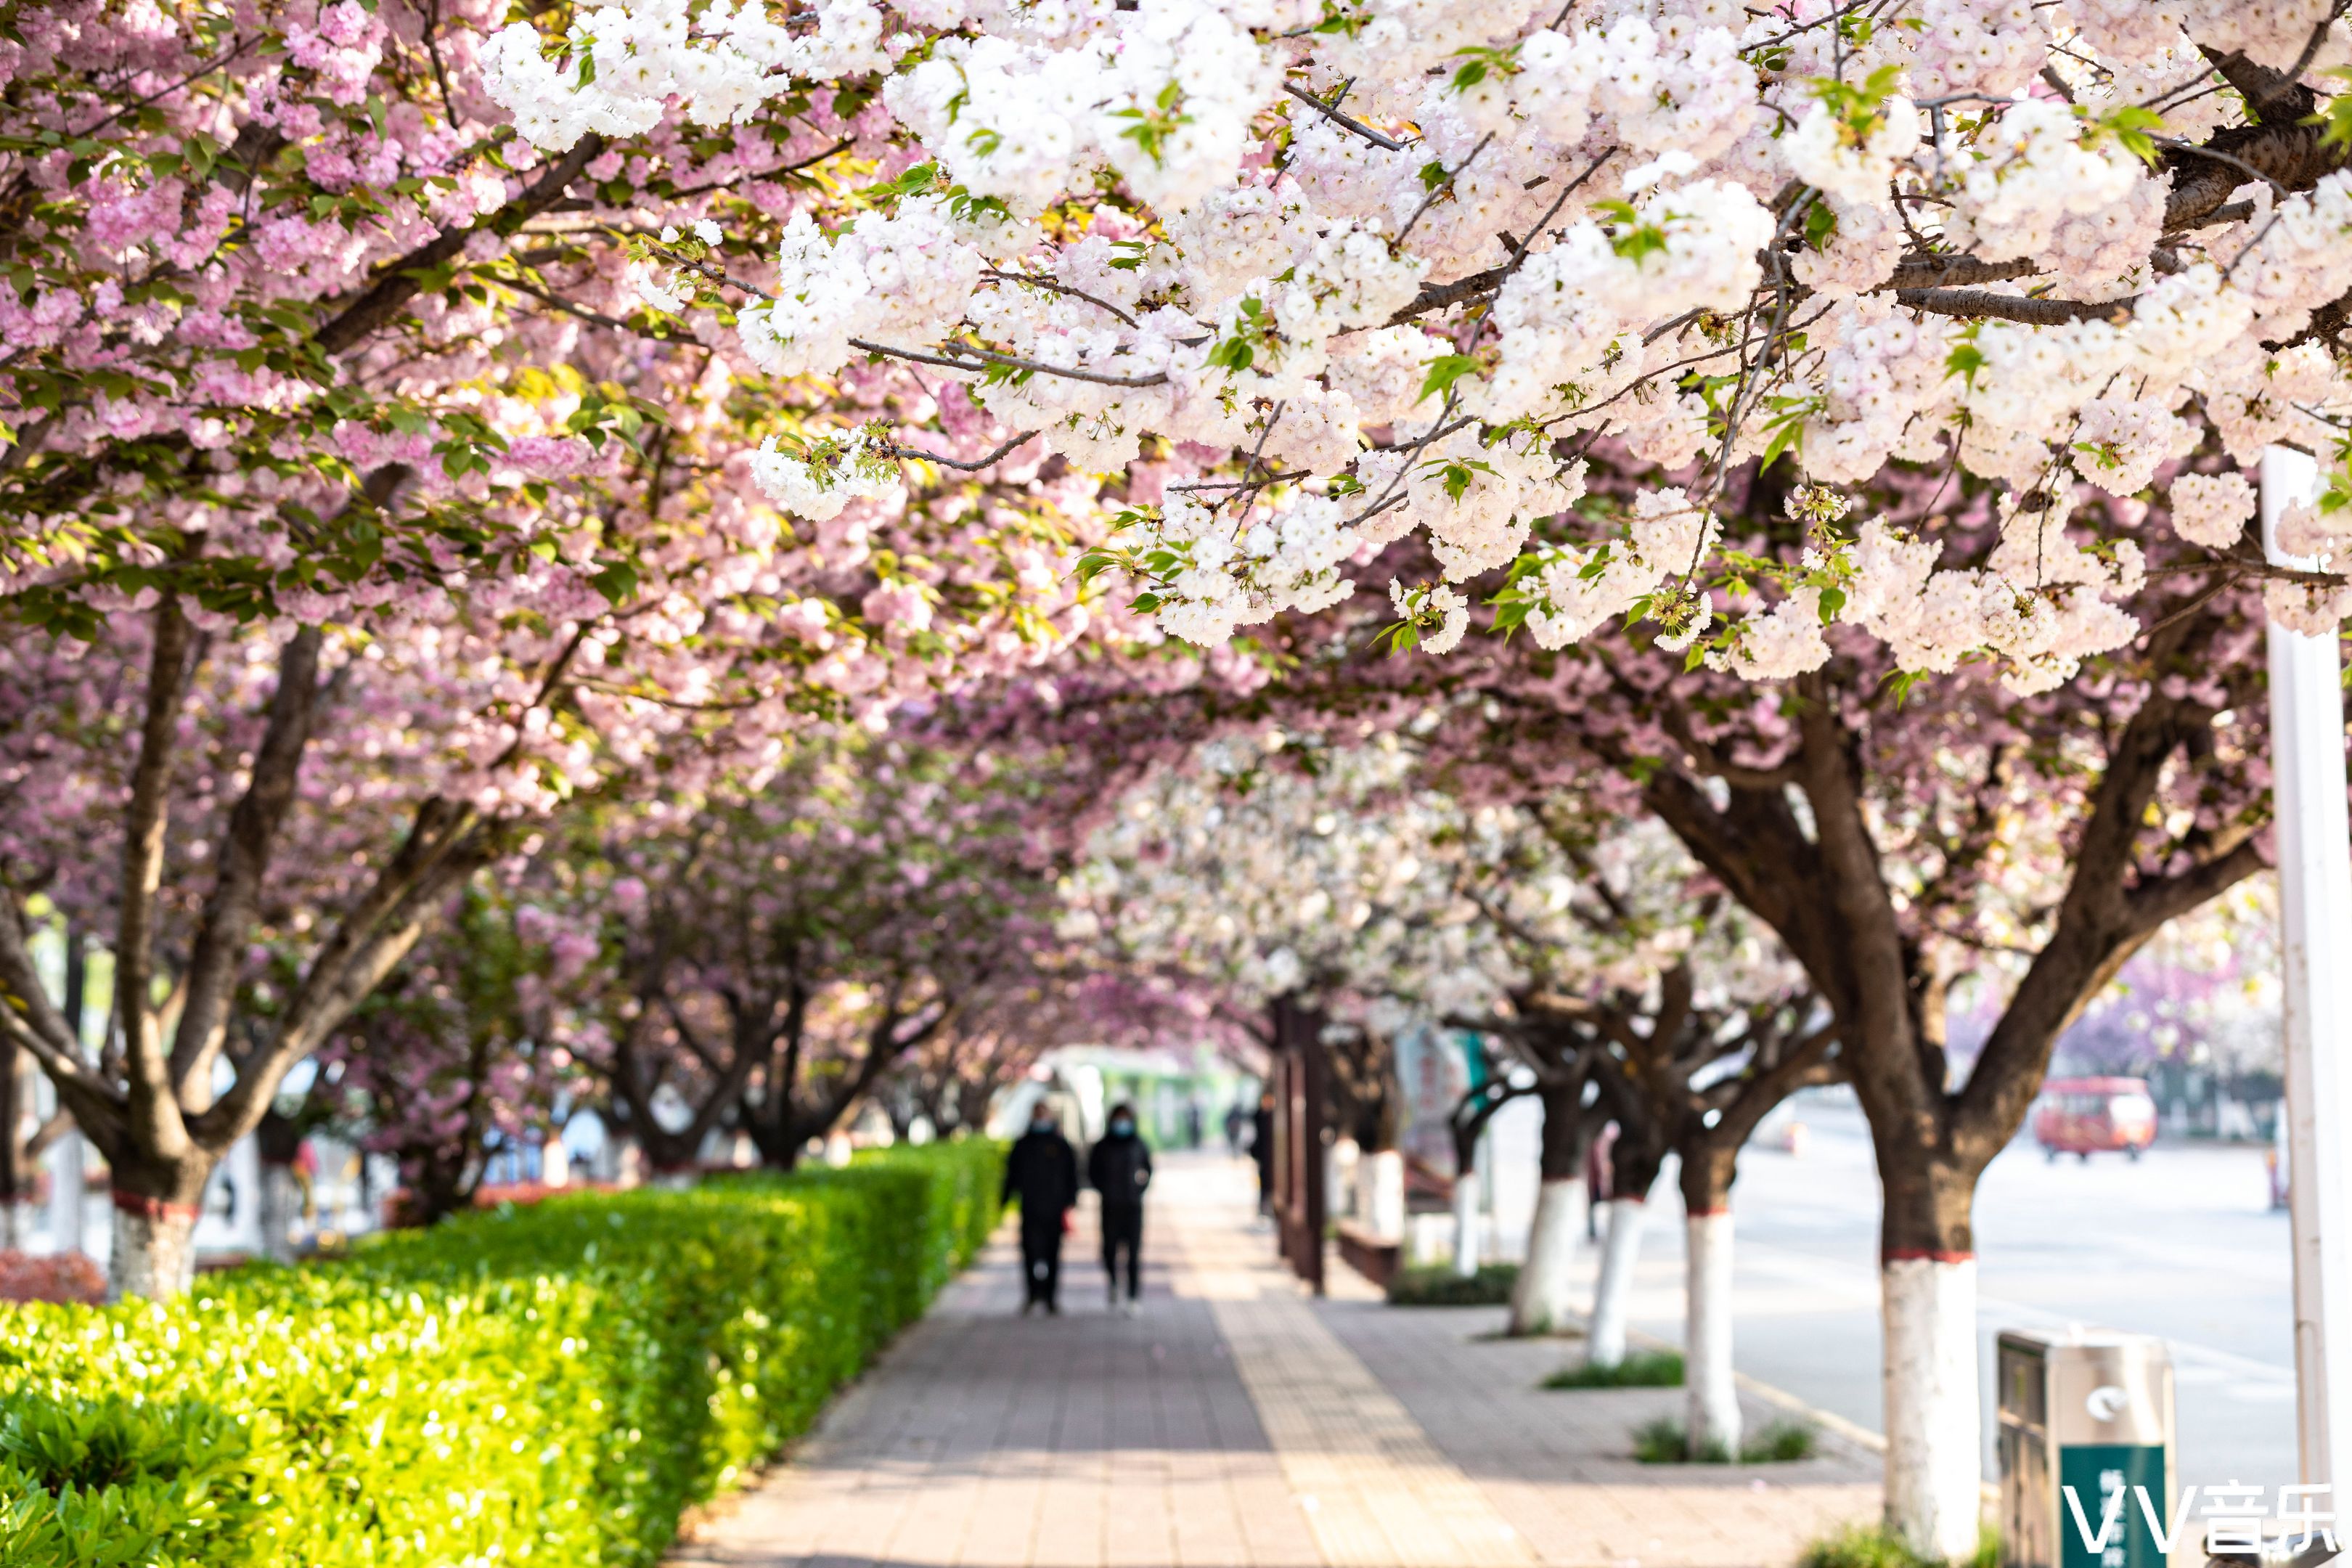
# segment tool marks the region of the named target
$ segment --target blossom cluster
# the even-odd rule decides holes
[[[1698,622],[1734,667],[1786,675],[1818,650],[1797,628],[1819,611],[1878,636],[1890,594],[1934,595],[1934,636],[1897,629],[1893,645],[1930,670],[1958,646],[2009,660],[2027,682],[2130,636],[2119,574],[2077,572],[2084,529],[2055,538],[2056,570],[1918,561],[1853,525],[1811,542],[1825,572],[1872,576],[1866,593],[1762,606],[1776,657],[1733,656],[1758,640],[1707,606],[1738,572],[1705,549],[1651,581],[1644,541],[1583,532],[1558,454],[1603,436],[1664,470],[1697,511],[1714,507],[1732,464],[1785,456],[1809,480],[1854,486],[1895,464],[1950,463],[2050,517],[2078,485],[2139,497],[2210,438],[2241,466],[2273,439],[2332,445],[2352,394],[2331,344],[2301,334],[2352,285],[2352,213],[2341,171],[2231,191],[2181,142],[2266,132],[2215,96],[2217,58],[2328,92],[2352,36],[2322,7],[2119,6],[2105,0],[1936,0],[1916,25],[1855,26],[1818,0],[1759,12],[1713,0],[1614,0],[1560,11],[1509,0],[1003,5],[928,0],[882,41],[893,154],[784,231],[774,278],[753,277],[731,300],[746,351],[772,374],[832,374],[863,357],[906,358],[972,381],[981,405],[1113,492],[1127,521],[1105,554],[1170,634],[1212,644],[1278,612],[1328,604],[1394,539],[1423,531],[1450,580],[1507,568],[1521,584],[1612,552],[1604,586],[1546,592],[1536,626],[1564,639],[1629,615],[1679,638]],[[688,116],[717,113],[681,72],[687,57],[757,58],[725,9],[647,48]],[[601,21],[499,46],[522,75],[639,35]],[[649,87],[598,69],[561,82],[572,114],[638,112]],[[761,89],[780,95],[802,66],[775,54]],[[1199,483],[1183,503],[1147,504],[1167,478]]]

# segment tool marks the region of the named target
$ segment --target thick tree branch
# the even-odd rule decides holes
[[[390,263],[372,287],[320,328],[311,340],[329,355],[340,354],[359,344],[393,319],[421,291],[425,275],[458,257],[478,227],[452,226],[440,230],[435,237]],[[548,208],[604,150],[604,137],[591,133],[534,179],[515,200],[500,210],[495,221],[508,225],[519,225]]]
[[[318,667],[323,638],[318,627],[301,627],[289,638],[278,655],[278,680],[245,792],[231,812],[215,887],[205,907],[185,973],[187,989],[171,1056],[171,1083],[184,1110],[200,1112],[211,1103],[213,1068],[224,1041],[251,929],[257,916],[260,888],[296,790],[301,762],[310,738],[319,696]]]
[[[30,951],[30,940],[20,900],[13,890],[0,886],[0,1013],[10,1016],[33,1042],[26,1047],[39,1056],[45,1051],[79,1067],[84,1066],[82,1047],[77,1032],[47,994]]]
[[[152,1001],[158,907],[169,819],[169,798],[180,716],[194,671],[194,633],[175,597],[166,595],[154,611],[144,709],[125,818],[116,962],[116,1012],[124,1042],[129,1109],[133,1135],[149,1152],[173,1159],[185,1149],[187,1133],[173,1089],[162,1027]]]
[[[1964,319],[1996,319],[2037,325],[2060,325],[2092,319],[2117,320],[2129,317],[2137,297],[2097,302],[2028,298],[1971,289],[1911,289],[1895,290],[1896,303],[1907,308]]]
[[[2149,934],[2168,921],[2194,909],[2259,871],[2267,864],[2250,831],[2226,849],[2205,859],[2185,872],[2141,883],[2126,899],[2129,921],[2137,934]]]

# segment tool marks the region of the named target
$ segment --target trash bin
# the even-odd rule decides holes
[[[2061,1335],[2004,1331],[1998,1338],[1996,1395],[2001,1498],[2001,1562],[2005,1568],[2165,1568],[2148,1511],[2170,1521],[2174,1476],[2175,1412],[2172,1371],[2165,1342],[2151,1337],[2089,1331]]]

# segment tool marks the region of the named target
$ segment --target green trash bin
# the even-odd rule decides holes
[[[2153,1337],[2092,1331],[2056,1335],[2011,1331],[1999,1335],[1996,1365],[1997,1445],[2000,1476],[2001,1560],[2004,1568],[2166,1568],[2148,1514],[2151,1507],[2163,1521],[2171,1520],[2175,1475],[2175,1412],[2172,1371],[2166,1343]]]

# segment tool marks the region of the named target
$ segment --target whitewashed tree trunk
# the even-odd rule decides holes
[[[1461,1173],[1455,1179],[1454,1195],[1454,1273],[1465,1278],[1476,1275],[1482,1249],[1482,1221],[1479,1176],[1475,1167]]]
[[[119,1203],[114,1206],[109,1289],[110,1300],[136,1297],[160,1300],[177,1297],[191,1289],[194,1268],[194,1234],[197,1215],[194,1206],[134,1201]]]
[[[1900,1258],[1882,1265],[1885,1346],[1884,1387],[1887,1446],[1885,1476],[1887,1522],[1917,1554],[1932,1562],[1966,1563],[1977,1551],[1981,1510],[1980,1473],[1981,1434],[1978,1368],[1976,1265],[1972,1258]]]
[[[48,1206],[48,1227],[53,1250],[59,1253],[86,1251],[84,1217],[86,1148],[79,1130],[68,1130],[50,1149],[50,1190]]]
[[[1358,1171],[1361,1148],[1352,1137],[1335,1140],[1327,1152],[1327,1214],[1335,1218],[1345,1216],[1361,1222],[1362,1216],[1355,1212],[1359,1194]]]
[[[279,1262],[292,1262],[296,1255],[292,1233],[299,1207],[299,1194],[291,1165],[269,1160],[260,1164],[257,1210],[259,1250],[263,1257]]]
[[[1402,1241],[1406,1227],[1404,1160],[1401,1151],[1386,1150],[1360,1155],[1358,1167],[1359,1196],[1359,1217],[1374,1235],[1385,1241]]]
[[[1686,1320],[1685,1388],[1687,1436],[1694,1455],[1715,1446],[1736,1458],[1742,1439],[1742,1424],[1733,1365],[1732,1300],[1733,1215],[1727,1211],[1690,1214],[1686,1220]]]
[[[1573,1288],[1586,1233],[1588,1199],[1582,1176],[1544,1181],[1539,1189],[1528,1254],[1512,1292],[1510,1331],[1511,1334],[1548,1333],[1566,1324],[1573,1315]]]
[[[570,1160],[568,1151],[560,1135],[548,1137],[541,1148],[541,1184],[550,1188],[566,1187],[570,1182]]]
[[[1640,1197],[1618,1197],[1605,1204],[1606,1229],[1587,1342],[1587,1363],[1600,1368],[1621,1365],[1626,1354],[1630,1299],[1647,1205]]]

